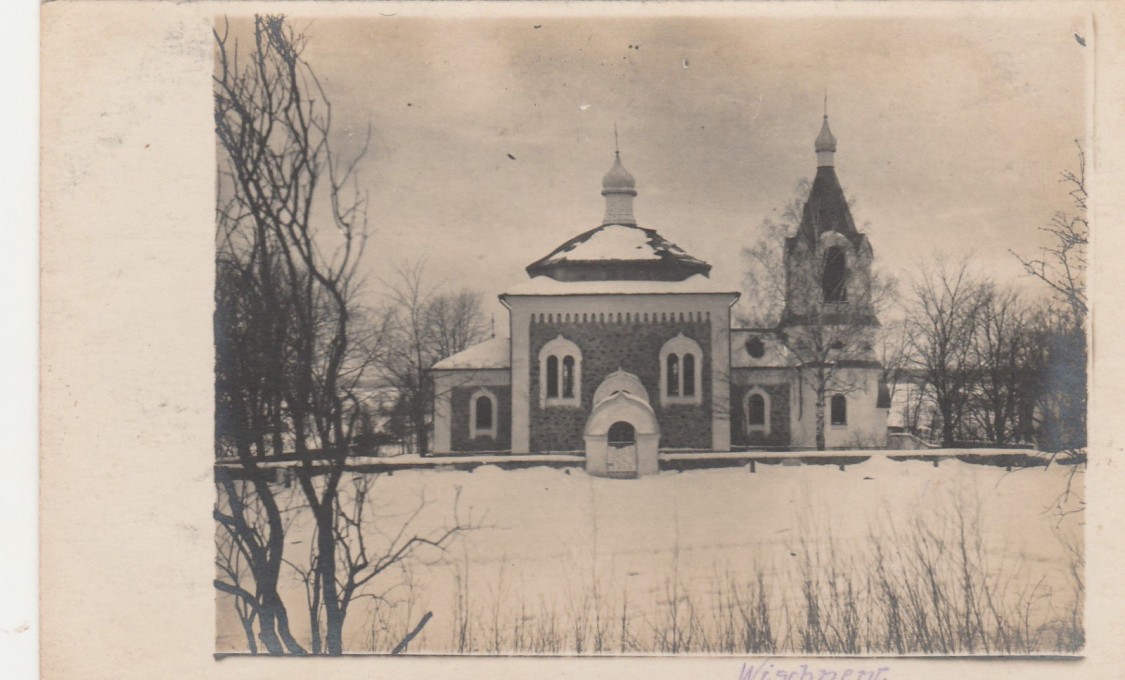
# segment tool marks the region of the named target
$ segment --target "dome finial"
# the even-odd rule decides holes
[[[830,167],[834,165],[834,153],[836,150],[836,139],[833,135],[829,127],[827,111],[827,90],[825,93],[824,116],[821,129],[815,141],[814,147],[817,154],[818,163],[818,167]]]
[[[617,125],[615,121],[614,125],[615,145],[615,153],[614,162],[610,170],[604,175],[602,195],[606,197],[606,211],[603,224],[618,224],[635,225],[636,221],[633,215],[633,198],[637,195],[634,178],[624,167],[621,161],[618,143]]]

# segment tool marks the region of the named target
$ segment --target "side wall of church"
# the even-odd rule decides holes
[[[584,427],[592,407],[593,393],[604,378],[619,368],[638,376],[647,390],[661,430],[660,448],[708,449],[712,446],[711,321],[708,314],[701,313],[665,313],[661,315],[645,315],[651,320],[637,320],[633,314],[627,322],[624,314],[590,315],[598,320],[577,321],[572,320],[532,321],[530,325],[529,359],[530,447],[533,452],[576,451],[584,449]],[[539,353],[544,344],[560,335],[578,345],[582,353],[580,406],[541,406]],[[663,344],[680,333],[697,342],[704,352],[697,370],[701,372],[700,404],[660,404],[660,352]]]
[[[494,415],[497,430],[495,437],[487,436],[472,437],[470,429],[471,409],[471,400],[481,388],[474,386],[454,387],[451,394],[452,417],[451,422],[452,430],[451,434],[452,450],[460,452],[497,451],[502,452],[511,450],[511,386],[490,386],[486,388],[496,399],[496,411]]]
[[[731,387],[731,444],[737,446],[788,446],[791,441],[790,421],[791,405],[790,385],[788,381],[776,382],[777,377],[764,375],[759,371],[735,369]],[[769,433],[748,430],[745,406],[747,394],[754,389],[761,389],[769,398]]]
[[[884,448],[886,444],[887,409],[877,407],[879,381],[881,377],[881,368],[849,368],[841,371],[837,377],[839,383],[848,387],[840,393],[829,384],[825,408],[825,442],[828,449]],[[816,393],[809,385],[798,382],[796,400],[803,403],[798,405],[793,424],[793,447],[814,447],[816,439]],[[846,401],[846,424],[837,425],[831,424],[830,403],[831,395],[844,393]]]
[[[435,371],[432,376],[434,389],[434,407],[432,453],[442,455],[465,451],[505,451],[511,448],[512,391],[510,370],[506,369],[464,369]],[[492,395],[496,401],[496,437],[485,435],[472,438],[472,418],[471,398],[482,389]]]

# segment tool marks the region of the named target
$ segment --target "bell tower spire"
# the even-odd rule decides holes
[[[815,141],[815,150],[817,154],[817,163],[818,167],[834,167],[834,154],[836,150],[836,139],[829,128],[827,108],[827,90],[824,97],[824,113],[822,127]]]

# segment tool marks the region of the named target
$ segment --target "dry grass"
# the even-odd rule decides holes
[[[756,565],[748,578],[719,570],[708,580],[686,580],[679,570],[679,553],[674,551],[662,584],[644,598],[624,587],[612,589],[596,577],[554,600],[540,597],[529,602],[505,592],[489,592],[481,602],[472,597],[467,563],[456,567],[455,633],[448,649],[429,650],[465,654],[916,654],[971,654],[1014,655],[1079,652],[1084,644],[1082,558],[1080,545],[1069,546],[1071,590],[1057,593],[1047,586],[1045,575],[1032,573],[1029,566],[1013,559],[994,566],[988,560],[977,517],[956,509],[944,521],[916,519],[901,526],[889,520],[871,532],[859,550],[844,551],[832,538],[818,544],[801,541],[788,566],[779,570]]]
[[[806,509],[809,521],[791,523],[793,538],[760,536],[769,543],[743,543],[743,537],[729,537],[739,552],[719,553],[732,562],[709,567],[691,550],[681,550],[678,520],[673,522],[677,533],[666,553],[659,542],[647,561],[625,553],[626,564],[614,564],[616,553],[598,549],[598,536],[568,559],[563,549],[552,566],[567,574],[565,584],[526,576],[518,554],[483,553],[465,545],[436,564],[406,562],[377,589],[365,590],[345,643],[346,652],[388,653],[432,610],[433,619],[410,645],[407,653],[581,655],[632,654],[1075,654],[1083,648],[1084,561],[1081,528],[1081,485],[1067,482],[1067,494],[1040,517],[1029,507],[1027,521],[1043,527],[1042,543],[1031,553],[1009,543],[1002,526],[981,517],[982,500],[951,497],[910,512],[898,503],[860,525],[854,515],[844,540],[809,522],[826,521],[844,509]],[[608,558],[608,564],[578,562]]]

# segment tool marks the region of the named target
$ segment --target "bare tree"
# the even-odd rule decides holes
[[[285,528],[281,510],[270,483],[270,472],[260,465],[262,458],[283,453],[286,427],[283,409],[285,362],[289,315],[284,310],[285,289],[276,252],[267,245],[268,231],[263,227],[247,234],[233,204],[220,204],[218,212],[218,245],[216,262],[215,363],[215,450],[217,459],[235,458],[240,468],[238,474],[220,466],[215,469],[218,498],[214,513],[219,529],[217,537],[217,565],[221,578],[215,578],[215,588],[234,597],[235,607],[245,628],[256,623],[263,647],[271,654],[306,652],[289,631],[288,613],[277,588],[283,561]],[[258,648],[248,629],[248,645],[252,651]]]
[[[465,289],[450,292],[427,280],[424,261],[398,267],[397,280],[387,284],[393,318],[387,359],[383,365],[387,380],[399,393],[396,409],[407,417],[415,451],[425,454],[429,448],[429,430],[434,397],[430,369],[437,362],[484,340],[487,333],[482,313],[479,293]]]
[[[973,390],[977,367],[974,346],[982,306],[987,302],[988,285],[972,273],[968,260],[951,263],[940,257],[932,264],[924,264],[912,285],[913,298],[908,319],[914,368],[930,390],[942,420],[942,444],[948,448],[954,445]]]
[[[218,525],[216,541],[216,565],[219,576],[213,581],[216,589],[233,597],[235,610],[244,629],[249,650],[257,653],[256,636],[261,641],[270,654],[303,654],[307,652],[290,631],[288,612],[278,590],[278,582],[281,572],[286,525],[274,494],[263,474],[257,471],[247,470],[252,479],[238,479],[227,470],[219,469],[215,472],[221,492],[213,514]],[[254,633],[255,621],[258,633]]]
[[[325,651],[335,655],[343,652],[342,630],[346,612],[336,580],[337,547],[333,530],[338,512],[338,487],[360,414],[357,387],[373,353],[361,345],[356,300],[362,282],[356,271],[366,242],[366,201],[354,174],[367,145],[343,163],[330,146],[331,109],[326,94],[302,54],[307,40],[280,16],[256,16],[252,50],[242,55],[224,32],[216,30],[215,121],[220,150],[218,258],[221,270],[228,267],[240,276],[232,283],[232,300],[218,300],[217,354],[248,352],[259,360],[256,374],[234,373],[227,389],[216,391],[220,410],[245,399],[243,388],[257,400],[255,417],[232,419],[236,430],[248,422],[255,429],[235,436],[242,471],[256,483],[256,498],[267,507],[269,546],[281,541],[285,532],[277,521],[276,501],[253,452],[266,450],[260,441],[255,448],[243,442],[269,435],[272,453],[294,459],[293,469],[317,528],[315,559],[326,622]],[[247,346],[239,346],[242,320],[222,306],[230,302],[236,310],[242,296],[260,306]],[[229,516],[217,510],[215,517],[239,524],[238,497],[224,484],[225,502],[234,508]],[[281,546],[268,552],[271,570],[280,560]],[[254,536],[241,530],[233,534],[254,548]],[[286,641],[287,651],[304,653],[305,649]],[[266,644],[271,653],[280,653],[280,646]],[[264,433],[259,420],[267,420]]]
[[[1056,303],[1043,305],[1030,318],[1028,322],[1027,364],[1035,370],[1026,376],[1030,384],[1027,390],[1028,397],[1023,405],[1024,411],[1033,415],[1035,422],[1035,436],[1038,449],[1051,452],[1066,452],[1082,458],[1086,442],[1087,392],[1087,347],[1084,329],[1075,326],[1073,308]]]
[[[1002,445],[1020,437],[1021,416],[1026,415],[1019,407],[1023,399],[1021,393],[1028,385],[1026,375],[1030,368],[1027,363],[1028,310],[1015,292],[993,285],[986,285],[982,289],[971,359],[977,370],[976,383],[969,405],[972,419],[986,440]]]
[[[471,516],[462,520],[459,510],[460,488],[456,491],[451,522],[435,527],[425,525],[422,514],[431,504],[422,493],[415,506],[405,512],[395,507],[393,521],[373,515],[374,490],[380,475],[356,473],[350,476],[350,484],[343,482],[338,494],[338,509],[334,516],[332,535],[336,550],[335,584],[342,619],[355,602],[366,599],[391,607],[412,596],[410,592],[397,596],[393,593],[403,585],[400,572],[411,560],[422,559],[431,564],[439,562],[458,535],[476,526]],[[322,653],[328,632],[322,580],[327,575],[317,565],[318,553],[315,540],[308,567],[295,563],[289,563],[305,584],[307,610],[310,624],[312,653]],[[431,617],[427,615],[408,637],[412,640]],[[403,647],[410,640],[391,640]],[[383,527],[393,527],[389,532]]]
[[[1052,237],[1052,245],[1044,246],[1039,257],[1025,257],[1013,252],[1028,273],[1045,283],[1071,308],[1078,323],[1083,323],[1088,312],[1088,304],[1085,275],[1088,262],[1087,255],[1089,228],[1087,217],[1087,191],[1085,187],[1085,175],[1086,159],[1084,150],[1080,143],[1075,141],[1078,152],[1078,172],[1067,170],[1062,172],[1060,181],[1070,187],[1069,195],[1073,202],[1074,212],[1057,212],[1048,226],[1039,228]]]
[[[451,356],[485,339],[489,332],[481,307],[481,293],[465,289],[461,289],[456,291],[437,295],[429,306],[427,325],[432,333],[434,350],[439,359]]]
[[[911,361],[910,353],[911,349],[909,334],[905,320],[898,319],[889,323],[883,323],[876,333],[876,356],[882,367],[882,381],[887,385],[889,397],[893,400],[901,383],[910,380],[909,368]]]
[[[783,207],[778,217],[766,217],[759,228],[760,235],[753,245],[742,248],[742,255],[746,268],[744,275],[744,286],[749,290],[755,291],[755,295],[746,297],[738,315],[738,322],[746,327],[765,328],[775,327],[780,321],[785,302],[786,284],[783,262],[785,239],[795,233],[801,222],[803,207],[809,195],[812,183],[805,177],[797,183],[792,199]],[[747,306],[751,300],[755,306]]]
[[[1040,257],[1025,257],[1013,252],[1027,272],[1047,285],[1061,304],[1049,307],[1036,316],[1035,327],[1040,346],[1041,380],[1037,409],[1040,419],[1038,436],[1040,448],[1054,451],[1083,449],[1086,443],[1087,369],[1087,346],[1086,329],[1089,313],[1086,283],[1087,253],[1089,232],[1085,180],[1086,158],[1081,143],[1075,142],[1078,150],[1077,171],[1062,171],[1060,181],[1069,187],[1073,211],[1056,213],[1049,225],[1040,229],[1052,237],[1051,244],[1042,248]]]

